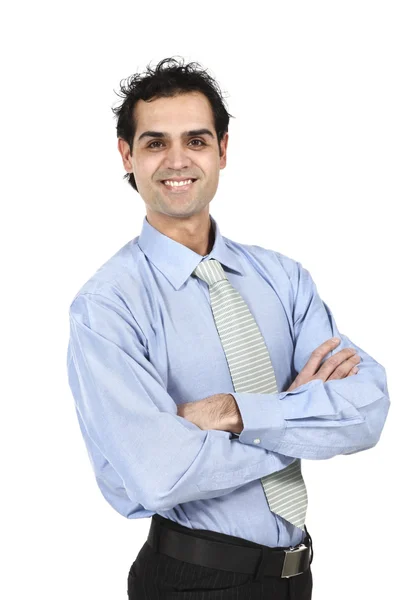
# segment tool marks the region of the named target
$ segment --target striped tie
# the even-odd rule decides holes
[[[273,394],[278,392],[274,371],[266,344],[258,327],[247,305],[240,294],[229,282],[221,263],[214,259],[207,259],[200,263],[192,273],[207,283],[209,287],[211,306],[215,322],[229,366],[235,392],[241,392]],[[307,507],[307,494],[301,471],[301,459],[296,459],[287,467],[260,479],[270,510],[304,531],[304,526]]]

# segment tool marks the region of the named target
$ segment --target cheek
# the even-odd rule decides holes
[[[148,157],[138,156],[133,163],[133,168],[136,173],[138,178],[144,181],[152,178],[157,171],[158,167],[158,161],[153,157]]]
[[[220,168],[219,163],[215,163],[215,161],[210,168],[209,172],[210,176],[210,180],[214,181],[212,182],[217,182],[219,177]]]
[[[199,161],[198,164],[199,168],[204,172],[206,176],[209,181],[217,180],[220,166],[219,165],[219,161],[216,160],[214,156],[208,159],[203,161]]]

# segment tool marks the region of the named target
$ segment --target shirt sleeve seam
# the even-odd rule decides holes
[[[130,310],[119,304],[113,300],[108,296],[101,294],[93,292],[84,292],[75,298],[74,301],[79,297],[90,296],[97,296],[111,303],[116,306],[120,310],[121,310],[129,315],[135,322],[137,326],[141,332],[145,341],[146,339],[146,349],[148,349],[148,341],[146,336],[142,328]],[[70,308],[70,315],[73,316],[73,313]],[[73,302],[70,306],[72,307]]]

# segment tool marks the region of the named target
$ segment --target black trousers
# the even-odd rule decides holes
[[[288,578],[264,576],[261,581],[255,581],[252,574],[233,572],[206,567],[179,560],[153,550],[146,540],[130,568],[128,576],[128,600],[311,600],[313,581],[310,566],[304,573]],[[241,546],[263,547],[248,540],[211,531],[189,529],[155,514],[162,525],[180,532],[196,536],[196,531],[201,531],[201,537],[237,545],[239,555]]]

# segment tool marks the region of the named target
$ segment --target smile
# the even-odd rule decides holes
[[[195,180],[190,179],[180,182],[176,182],[169,180],[162,181],[161,184],[172,193],[178,193],[189,190],[192,186],[197,180]]]

